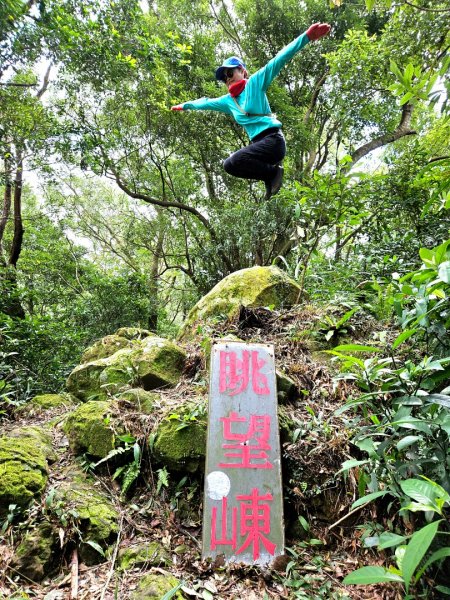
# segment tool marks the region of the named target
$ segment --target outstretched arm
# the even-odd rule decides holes
[[[267,65],[255,73],[252,78],[259,78],[262,89],[266,90],[275,77],[276,77],[284,66],[305,46],[311,41],[315,41],[328,34],[331,28],[329,24],[325,23],[315,23],[309,27],[307,31],[302,34],[285,47],[272,59],[267,64]]]
[[[176,105],[171,107],[171,110],[177,111],[188,110],[210,110],[230,114],[230,109],[226,102],[226,96],[222,96],[220,97],[211,99],[206,97]]]

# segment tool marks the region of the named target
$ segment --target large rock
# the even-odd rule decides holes
[[[8,513],[9,505],[13,504],[17,506],[24,507],[35,497],[39,496],[45,487],[48,477],[48,459],[52,456],[51,436],[39,427],[14,429],[9,435],[0,438],[0,516],[4,516]]]
[[[179,334],[179,339],[188,339],[195,335],[198,325],[203,325],[232,318],[238,315],[241,306],[252,307],[270,306],[274,308],[288,307],[293,305],[297,300],[300,290],[300,286],[277,267],[271,266],[267,267],[254,267],[240,270],[229,275],[220,282],[192,308]]]
[[[14,570],[14,572],[19,574],[34,582],[40,582],[43,578],[59,568],[60,564],[58,557],[60,553],[60,540],[57,528],[49,522],[45,521],[32,530],[25,533],[24,537],[17,548],[10,565]]]
[[[180,419],[163,419],[156,430],[156,439],[153,449],[155,457],[158,461],[166,466],[170,471],[187,472],[193,473],[203,467],[206,454],[206,445],[207,425],[205,416],[191,418],[190,416],[196,408],[187,404],[176,409]]]
[[[79,365],[71,373],[67,381],[67,390],[82,401],[93,400],[104,400],[111,394],[116,394],[122,392],[131,387],[142,386],[145,390],[149,390],[176,385],[180,379],[186,358],[185,352],[177,345],[165,339],[155,336],[150,336],[134,341],[131,347],[122,348],[109,356]]]
[[[71,450],[76,454],[82,454],[87,453],[92,456],[98,458],[104,458],[115,446],[115,434],[114,429],[110,424],[110,418],[111,406],[109,402],[105,401],[90,401],[81,405],[66,418],[64,425],[64,431],[68,437]]]
[[[73,468],[64,473],[64,479],[54,491],[51,504],[48,502],[48,510],[52,511],[52,506],[63,506],[66,515],[71,516],[80,532],[80,559],[87,564],[95,564],[106,559],[95,547],[99,546],[104,550],[117,539],[119,515],[115,507],[109,498],[96,481],[90,478],[81,471]]]

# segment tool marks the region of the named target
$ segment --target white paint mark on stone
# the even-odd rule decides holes
[[[231,485],[229,477],[224,473],[220,471],[214,471],[209,473],[206,479],[206,490],[208,497],[214,500],[220,500],[224,497],[228,496],[230,489]]]

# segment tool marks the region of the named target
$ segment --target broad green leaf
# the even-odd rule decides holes
[[[186,582],[182,581],[174,587],[165,594],[161,599],[162,600],[169,600],[175,596],[175,595],[182,586],[184,586],[185,583]]]
[[[403,582],[403,578],[395,574],[380,566],[365,566],[351,573],[344,578],[343,583],[345,585],[363,585],[387,582]]]
[[[96,542],[91,540],[87,540],[85,543],[89,545],[97,551],[101,556],[105,557],[105,553],[102,547]]]
[[[384,549],[396,546],[402,543],[406,540],[406,537],[390,532],[384,532],[379,536],[379,540],[378,549]]]
[[[450,588],[446,586],[437,585],[435,589],[440,592],[446,595],[450,595]]]
[[[437,532],[437,530],[441,521],[437,521],[431,523],[428,525],[415,532],[411,538],[404,555],[402,565],[402,573],[405,584],[406,592],[408,593],[411,580],[415,570],[426,553]]]
[[[352,468],[366,464],[370,462],[370,460],[362,460],[350,459],[352,460],[348,460],[343,463],[342,462],[342,467],[337,473],[345,472],[351,469]]]
[[[438,270],[438,275],[440,279],[446,283],[450,283],[450,261],[447,261],[440,264]]]
[[[413,335],[416,333],[417,329],[408,329],[400,334],[394,341],[391,348],[395,349],[408,339]]]
[[[351,509],[353,509],[363,505],[367,504],[380,497],[382,497],[386,495],[387,494],[394,494],[389,490],[382,490],[384,491],[379,491],[368,494],[362,497],[357,500],[351,505]]]
[[[400,487],[404,493],[415,500],[420,503],[434,505],[437,498],[442,498],[446,501],[450,501],[450,496],[446,491],[446,490],[436,483],[421,479],[408,479],[400,482]]]
[[[398,450],[402,450],[412,445],[416,442],[420,440],[422,438],[419,436],[410,435],[412,436],[407,436],[403,438],[398,442],[396,446]]]
[[[445,407],[450,409],[450,396],[442,394],[430,394],[428,395],[423,397],[424,400],[431,403],[438,404]]]
[[[420,248],[419,251],[419,255],[422,260],[426,266],[433,267],[436,265],[435,260],[435,255],[433,251],[427,248]]]

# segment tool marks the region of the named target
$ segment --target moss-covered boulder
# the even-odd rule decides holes
[[[297,300],[300,290],[299,285],[278,268],[273,266],[267,267],[254,267],[240,270],[229,275],[221,281],[193,307],[179,333],[178,339],[189,339],[194,336],[199,325],[205,326],[207,324],[232,318],[238,315],[241,306],[250,307],[271,306],[278,308],[292,306]]]
[[[52,453],[50,435],[38,427],[31,428],[19,428],[14,430],[7,436],[0,437],[0,517],[8,513],[10,503],[21,507],[25,506],[35,497],[39,496],[45,487],[48,477],[48,458]]]
[[[126,548],[122,548],[119,550],[117,562],[119,570],[123,571],[137,567],[148,566],[162,566],[171,564],[171,560],[169,552],[159,543],[155,541],[142,544],[134,544]]]
[[[79,365],[72,371],[67,381],[67,390],[82,401],[93,400],[103,400],[111,394],[116,394],[138,385],[149,391],[162,387],[174,386],[179,381],[186,359],[186,354],[179,346],[165,339],[155,336],[148,336],[143,339],[135,340],[130,347],[120,349],[110,356]]]
[[[63,429],[69,440],[69,444],[72,451],[77,455],[87,453],[92,456],[98,458],[104,458],[115,446],[115,432],[111,423],[111,404],[106,401],[90,401],[81,405],[66,418]]]
[[[79,547],[80,557],[86,564],[95,564],[104,560],[104,556],[94,548],[97,544],[104,550],[117,539],[119,515],[113,503],[96,481],[81,471],[72,468],[65,473],[64,479],[55,491],[49,511],[53,505],[75,520],[77,528],[81,531],[81,542]]]
[[[34,397],[25,405],[24,410],[27,414],[35,414],[62,408],[69,408],[73,406],[75,399],[67,394],[42,394]]]
[[[147,391],[142,388],[133,388],[121,393],[117,396],[117,402],[125,402],[130,405],[131,409],[145,414],[152,414],[156,403],[160,400],[160,394],[156,392]]]
[[[155,336],[143,339],[140,345],[140,350],[133,358],[133,364],[137,371],[142,387],[146,390],[152,390],[163,387],[170,387],[174,386],[179,382],[186,360],[186,352],[176,344],[165,339]]]
[[[153,450],[156,459],[170,470],[193,473],[203,467],[206,454],[206,445],[207,423],[204,417],[192,419],[190,416],[194,408],[188,404],[177,409],[178,418],[165,418],[159,425],[156,432],[156,439]]]
[[[143,577],[139,582],[137,590],[131,595],[131,600],[160,600],[167,594],[176,588],[181,582],[169,573],[153,573]],[[183,600],[183,596],[178,590],[170,597],[176,600]]]
[[[128,340],[138,340],[143,339],[150,336],[154,336],[156,335],[149,330],[135,327],[123,327],[116,331],[116,335],[126,338]]]
[[[121,349],[131,347],[132,343],[126,338],[116,334],[109,335],[97,341],[83,352],[81,359],[82,364],[109,357]]]
[[[49,522],[43,522],[34,529],[27,532],[17,548],[10,564],[11,568],[14,570],[14,574],[18,574],[34,582],[39,582],[45,577],[55,571],[59,566],[58,556],[60,548],[60,541],[57,528]]]

